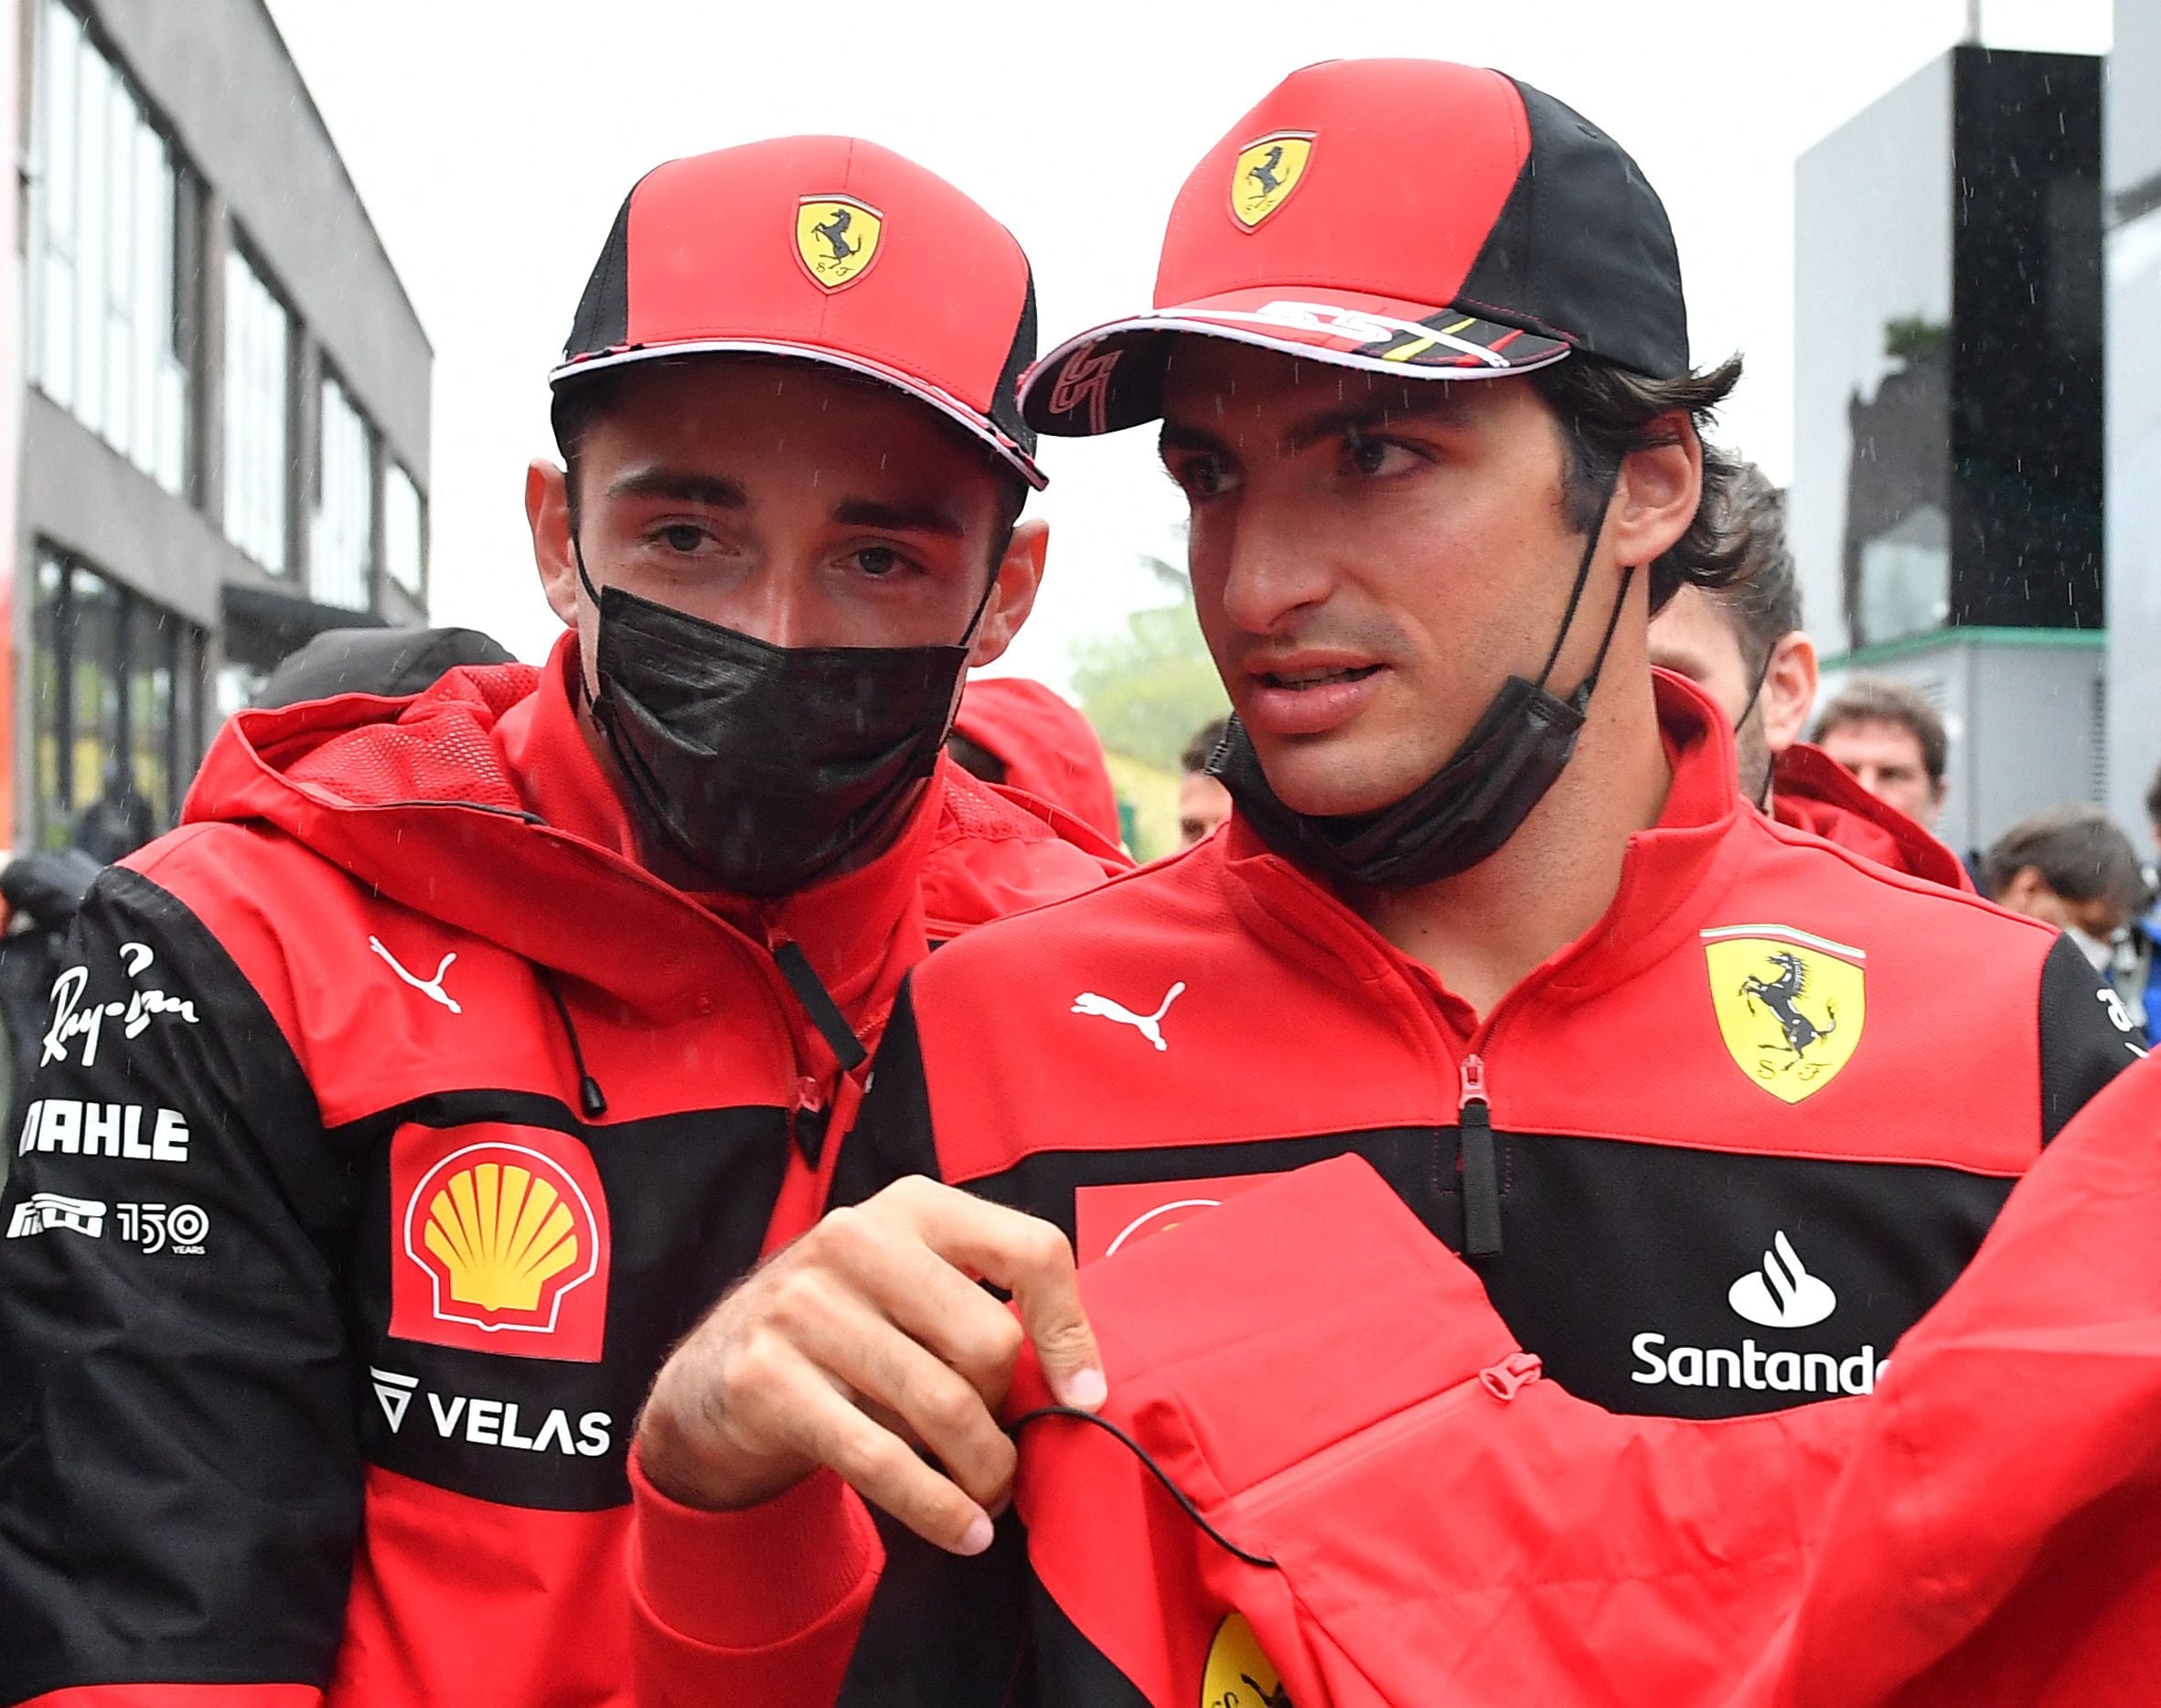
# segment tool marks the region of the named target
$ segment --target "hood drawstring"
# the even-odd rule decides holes
[[[868,1060],[868,1050],[818,977],[798,944],[783,934],[770,938],[772,956],[807,1016],[834,1056],[843,1075],[853,1072]],[[816,1080],[807,1077],[799,1083],[797,1105],[790,1115],[791,1135],[807,1165],[815,1169],[820,1165],[830,1109],[820,1105]]]
[[[579,1094],[583,1113],[587,1119],[597,1119],[606,1114],[608,1103],[597,1081],[587,1068],[579,1037],[567,1005],[552,972],[547,967],[535,964],[537,977],[553,1004],[562,1024],[572,1062],[579,1076]]]

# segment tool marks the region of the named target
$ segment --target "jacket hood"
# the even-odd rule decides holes
[[[1773,764],[1771,813],[1775,821],[1813,834],[1896,870],[1972,893],[1974,886],[1957,855],[1915,821],[1868,793],[1845,770],[1819,747],[1798,742],[1778,756]]]
[[[1101,742],[1083,714],[1044,684],[1024,678],[970,678],[955,722],[955,732],[1004,763],[1006,786],[1063,808],[1114,845],[1121,835],[1116,795]]]
[[[566,635],[540,670],[517,664],[455,669],[422,694],[400,699],[361,694],[237,714],[219,734],[187,799],[183,820],[269,824],[392,901],[610,993],[640,1012],[677,1012],[709,998],[712,958],[797,941],[837,1001],[850,1009],[877,982],[897,933],[924,936],[926,880],[948,933],[1092,884],[1123,859],[1066,840],[1050,816],[1033,814],[943,763],[898,840],[872,861],[776,902],[689,893],[666,883],[639,863],[637,834],[572,708],[575,638]]]

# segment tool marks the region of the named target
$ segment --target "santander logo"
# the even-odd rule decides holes
[[[1732,1284],[1728,1295],[1730,1308],[1745,1320],[1761,1327],[1792,1329],[1810,1327],[1829,1318],[1836,1308],[1838,1299],[1830,1286],[1806,1270],[1785,1234],[1781,1231],[1775,1233],[1771,1251],[1766,1253],[1760,1268],[1745,1274]]]

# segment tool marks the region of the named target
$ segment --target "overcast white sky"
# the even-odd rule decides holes
[[[765,136],[808,132],[861,133],[901,151],[959,185],[1014,230],[1034,264],[1044,343],[1147,303],[1161,226],[1177,187],[1198,156],[1284,72],[1332,57],[1413,55],[1498,66],[1576,106],[1631,149],[1664,197],[1677,232],[1699,362],[1743,351],[1749,372],[1726,417],[1727,434],[1782,483],[1792,467],[1792,169],[1797,154],[1963,36],[1968,0],[1555,0],[1482,6],[1268,0],[1204,5],[1167,0],[916,3],[900,0],[273,0],[269,4],[418,309],[436,351],[432,485],[434,618],[485,628],[530,658],[545,651],[556,624],[539,596],[520,503],[525,462],[551,451],[544,379],[615,211],[634,179],[658,160]],[[1140,433],[1046,445],[1053,556],[1043,596],[1010,663],[1064,686],[1068,643],[1163,596],[1136,554],[1170,553],[1180,505]],[[2110,0],[1987,0],[1983,37],[1995,47],[2105,51]]]

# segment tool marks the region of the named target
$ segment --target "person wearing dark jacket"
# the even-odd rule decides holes
[[[1019,1346],[1032,1342],[1051,1404],[1091,1413],[1121,1389],[1069,1289],[1071,1261],[1117,1263],[1259,1180],[1328,1158],[1360,1158],[1429,1240],[1467,1262],[1507,1332],[1562,1390],[1610,1412],[1707,1425],[1872,1391],[1889,1350],[1960,1275],[2017,1179],[2079,1108],[2138,1053],[2061,934],[1777,823],[1739,795],[1729,716],[1647,657],[1649,619],[1685,583],[1719,587],[1737,565],[1720,520],[1730,468],[1701,438],[1738,368],[1692,369],[1679,269],[1664,208],[1619,145],[1554,99],[1498,72],[1416,60],[1364,60],[1293,73],[1206,155],[1172,208],[1152,309],[1068,340],[1022,380],[1022,412],[1045,432],[1095,434],[1150,422],[1192,511],[1191,561],[1200,622],[1236,715],[1217,765],[1236,806],[1226,828],[1182,855],[955,945],[910,976],[825,1220],[725,1299],[664,1365],[639,1425],[634,1549],[642,1688],[649,1702],[1005,1701],[1185,1704],[1204,1700],[1217,1619],[1155,1598],[1107,1553],[1085,1602],[1021,1571],[1020,1536],[997,1531],[1021,1453],[999,1425]],[[1209,1462],[1242,1475],[1271,1414],[1310,1404],[1296,1377],[1167,1292],[1152,1301],[1237,1395]],[[1332,1322],[1364,1355],[1327,1381],[1332,1407],[1385,1393],[1413,1362],[1391,1298],[1314,1276]],[[752,1562],[802,1592],[753,1632],[718,1623],[709,1593]],[[979,1198],[1051,1224],[988,1239],[957,1225]],[[1626,1696],[1582,1651],[1583,1695]],[[1017,1322],[973,1285],[987,1275],[1013,1292]],[[1050,1559],[1071,1537],[1032,1529],[1027,1557]]]
[[[627,1702],[632,1610],[622,1572],[632,1418],[667,1349],[766,1248],[812,1220],[903,975],[929,951],[1007,910],[1075,892],[1128,863],[1089,833],[957,771],[940,751],[966,667],[998,657],[1029,609],[1045,551],[1043,525],[1015,520],[1038,472],[1008,383],[1034,348],[1028,262],[1009,233],[947,183],[868,142],[808,136],[669,162],[638,180],[608,238],[552,381],[562,466],[535,463],[525,493],[541,587],[566,631],[546,664],[461,667],[409,699],[348,693],[239,713],[209,753],[180,827],[99,878],[82,906],[51,994],[0,1222],[0,1703],[112,1708],[474,1703],[497,1708]],[[745,1580],[755,1619],[786,1588]]]

